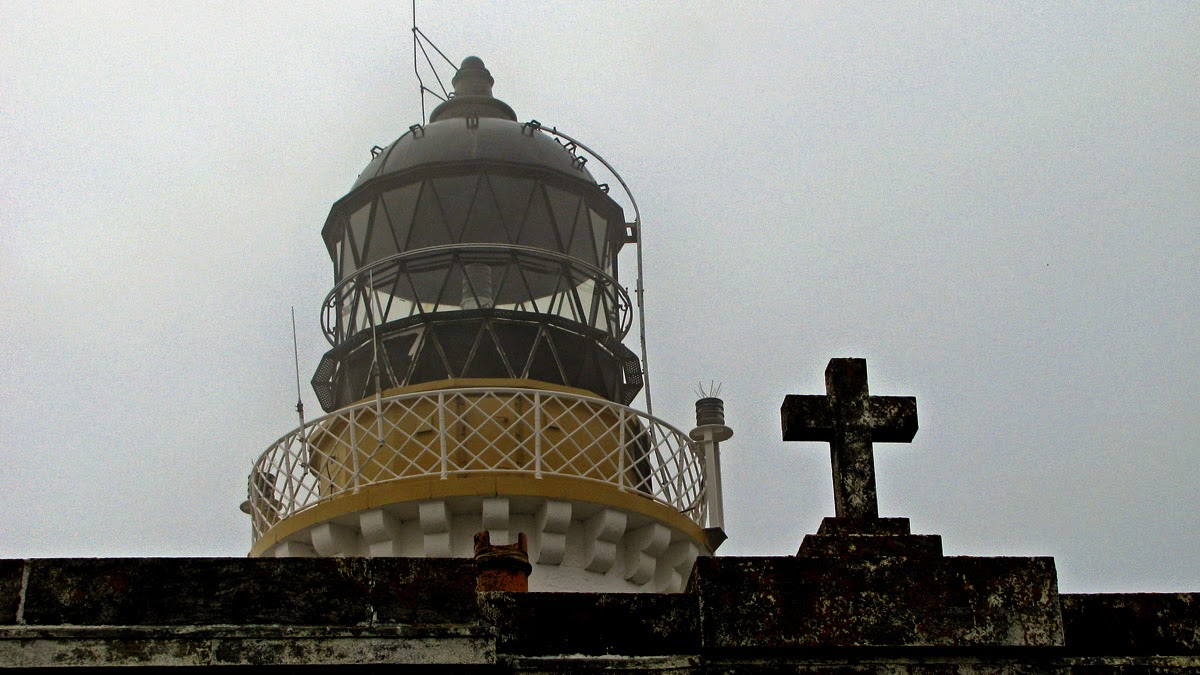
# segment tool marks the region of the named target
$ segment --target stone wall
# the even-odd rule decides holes
[[[611,669],[663,673],[995,673],[1200,672],[1200,594],[1058,595],[1053,561],[1046,558],[971,558],[933,556],[914,558],[700,558],[684,594],[477,593],[475,562],[461,559],[45,559],[0,561],[0,666],[192,666],[270,670],[304,663],[337,670],[371,664],[408,664],[407,672],[569,673]]]

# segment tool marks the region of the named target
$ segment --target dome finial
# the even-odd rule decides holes
[[[516,115],[508,105],[493,96],[492,91],[494,80],[481,58],[474,56],[469,56],[463,60],[452,80],[454,91],[452,96],[434,109],[429,118],[430,123],[443,119],[461,117],[488,117],[506,119],[516,122]]]
[[[481,58],[474,56],[467,56],[462,63],[452,80],[455,96],[492,96],[492,88],[494,80]]]

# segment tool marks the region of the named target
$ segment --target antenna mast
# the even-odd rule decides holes
[[[450,98],[450,94],[446,88],[428,51],[426,45],[430,47],[457,72],[458,68],[453,61],[442,52],[417,26],[416,15],[416,0],[413,0],[412,5],[413,65],[414,73],[417,79],[421,96],[421,112],[422,126],[426,123],[425,93],[429,93],[443,102]],[[418,51],[421,53],[440,89],[441,95],[425,85],[420,72],[418,55]]]
[[[298,345],[294,305],[291,308],[291,317],[293,337],[295,372],[297,395],[297,402],[295,408],[298,414],[301,433],[303,435],[305,426],[304,409],[302,398],[298,359]]]
[[[299,434],[301,447],[305,462],[307,462],[309,450],[307,443],[307,434],[301,390],[298,356],[298,345],[294,305],[291,308],[291,315],[293,338],[295,372],[297,393],[297,402],[295,408],[297,412],[299,420]]]

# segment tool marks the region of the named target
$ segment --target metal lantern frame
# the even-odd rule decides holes
[[[647,374],[641,250],[637,255],[637,317],[641,347],[640,359],[621,343],[633,325],[632,301],[618,279],[617,256],[625,243],[639,243],[640,211],[624,180],[601,156],[568,135],[534,121],[502,128],[501,144],[548,134],[558,144],[536,146],[550,168],[489,157],[417,163],[397,171],[387,170],[393,147],[416,153],[429,141],[448,142],[444,127],[435,134],[416,124],[387,149],[380,150],[350,193],[336,203],[322,233],[335,268],[336,285],[323,303],[322,328],[331,347],[312,379],[322,407],[329,412],[386,389],[440,379],[471,377],[529,378],[580,387],[626,405],[644,391],[647,411],[652,413]],[[585,167],[591,158],[601,165],[618,181],[634,213],[634,222],[625,222],[623,207],[609,196],[609,184],[597,182]],[[434,344],[440,367],[411,352],[418,346],[405,340],[437,339],[438,332],[453,331],[454,356]],[[507,339],[531,349],[526,358],[513,357]],[[536,337],[520,331],[516,324],[539,323]],[[465,125],[479,127],[480,120],[467,118]],[[576,367],[581,362],[592,366],[591,373]],[[406,335],[397,346],[397,330]]]

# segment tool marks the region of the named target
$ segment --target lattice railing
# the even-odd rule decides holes
[[[448,478],[489,473],[521,474],[532,477],[559,476],[602,483],[663,503],[702,526],[706,525],[704,461],[689,436],[666,423],[634,409],[597,398],[531,389],[505,388],[468,388],[407,394],[368,400],[317,419],[279,439],[256,461],[248,482],[254,540],[280,521],[313,506],[373,485],[419,478]]]

